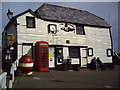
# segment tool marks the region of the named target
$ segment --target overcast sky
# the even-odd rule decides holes
[[[118,52],[118,2],[45,2],[46,3],[58,5],[68,7],[84,10],[88,11],[96,15],[101,17],[107,21],[112,27],[112,33],[113,47],[116,52]],[[2,31],[8,22],[8,18],[7,18],[6,14],[9,8],[14,14],[15,15],[16,15],[23,12],[24,11],[30,8],[31,9],[34,11],[44,3],[44,2],[2,2],[2,30],[0,32],[2,32]],[[0,20],[1,22],[1,18]]]

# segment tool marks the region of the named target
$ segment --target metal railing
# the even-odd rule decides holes
[[[8,88],[12,88],[13,87],[14,77],[14,73],[17,69],[19,61],[17,60],[13,63],[12,64],[12,65],[10,69],[10,78]]]

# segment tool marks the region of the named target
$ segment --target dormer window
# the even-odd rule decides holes
[[[81,35],[85,35],[84,26],[79,24],[76,24],[76,34]]]
[[[35,28],[35,17],[29,17],[27,16],[26,18],[27,28]]]
[[[54,24],[49,24],[48,27],[48,33],[52,33],[56,34],[57,32],[57,26]]]

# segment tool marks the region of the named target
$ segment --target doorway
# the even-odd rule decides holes
[[[63,47],[61,46],[56,46],[55,51],[55,66],[59,65],[63,63]]]
[[[49,68],[55,68],[55,48],[53,47],[49,47]]]
[[[81,67],[87,67],[87,48],[80,48],[81,58]]]

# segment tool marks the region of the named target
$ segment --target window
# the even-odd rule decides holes
[[[79,24],[77,24],[76,27],[76,34],[83,35],[85,35],[84,26]]]
[[[35,28],[35,17],[26,17],[27,28]]]
[[[80,56],[80,51],[79,47],[69,47],[69,54],[70,58],[79,58]]]
[[[93,56],[93,48],[88,48],[88,56]]]
[[[107,56],[110,57],[112,56],[112,49],[107,49]]]
[[[57,26],[54,24],[49,24],[48,27],[48,33],[57,33]]]

